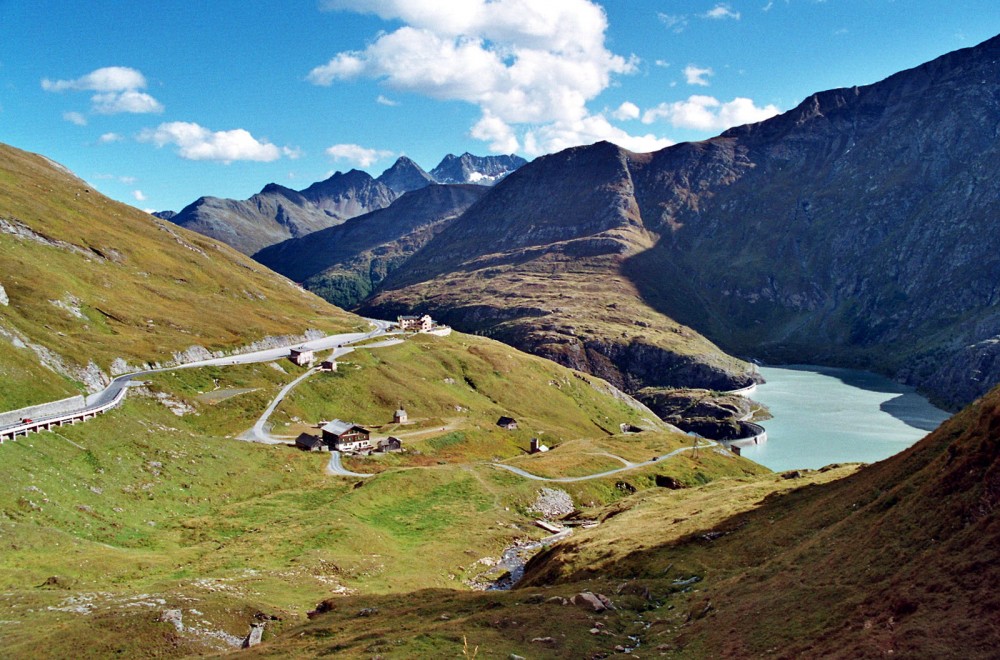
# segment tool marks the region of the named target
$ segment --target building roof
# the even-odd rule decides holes
[[[301,433],[297,438],[295,442],[297,446],[305,447],[310,449],[323,446],[323,441],[318,437],[314,435],[306,433]]]
[[[323,426],[321,429],[324,432],[330,433],[334,435],[339,436],[355,428],[359,429],[367,433],[367,429],[358,425],[337,419],[334,419]]]
[[[501,426],[505,426],[512,423],[516,424],[516,420],[514,418],[506,416],[502,416],[497,420],[497,425]]]
[[[405,409],[401,408],[397,409],[395,413],[397,416],[401,416],[406,415],[406,413]]]

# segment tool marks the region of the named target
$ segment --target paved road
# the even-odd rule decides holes
[[[330,451],[330,460],[326,470],[327,474],[339,476],[358,477],[364,478],[374,476],[373,474],[367,474],[352,472],[343,467],[339,451]]]
[[[261,350],[241,354],[209,359],[156,369],[144,370],[115,377],[104,390],[89,396],[87,406],[75,412],[84,413],[97,408],[114,399],[120,391],[134,384],[133,380],[141,377],[163,372],[209,366],[218,366],[267,362],[287,357],[292,346],[301,346],[314,351],[333,349],[335,358],[352,350],[343,345],[368,339],[386,334],[392,322],[375,319],[366,319],[374,325],[374,329],[366,333],[342,333],[278,348]],[[35,421],[43,422],[45,418],[40,418]],[[19,424],[3,427],[10,428]]]
[[[532,474],[520,468],[500,463],[492,463],[496,467],[501,468],[528,479],[539,481],[567,483],[590,480],[605,477],[651,465],[670,458],[684,452],[719,446],[716,442],[706,439],[700,439],[698,446],[683,447],[645,462],[631,464],[625,467],[595,474],[576,477],[566,477],[550,478]]]

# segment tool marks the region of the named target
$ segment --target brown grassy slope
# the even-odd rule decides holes
[[[690,567],[705,579],[691,607],[695,617],[674,632],[664,632],[648,640],[695,655],[814,657],[872,657],[890,652],[905,657],[993,657],[1000,637],[1000,518],[1000,390],[994,390],[909,450],[839,481],[766,498],[758,509],[728,519],[707,536],[702,530],[678,542],[650,544],[638,549],[625,541],[637,534],[623,514],[620,523],[606,526],[594,544],[604,549],[595,565],[594,550],[577,547],[568,555],[553,551],[531,568],[536,584],[556,576],[571,580],[586,574],[584,566],[606,569],[619,577],[650,577],[671,563]]]
[[[0,305],[0,367],[8,379],[0,392],[0,409],[7,409],[78,391],[79,368],[91,362],[106,373],[114,358],[121,357],[131,363],[170,360],[171,354],[197,344],[210,349],[231,349],[270,335],[299,334],[309,328],[336,331],[358,326],[364,322],[301,290],[230,248],[98,194],[83,181],[43,157],[0,144],[0,283],[10,300],[7,306]],[[29,349],[17,344],[35,343],[61,356],[71,376],[54,378]]]
[[[702,336],[647,306],[635,285],[621,272],[626,259],[651,248],[658,237],[647,229],[637,207],[629,163],[644,157],[605,143],[541,158],[515,172],[384,280],[376,294],[361,305],[363,311],[385,316],[406,311],[428,312],[463,331],[484,333],[521,349],[594,374],[630,391],[646,385],[732,389],[748,383],[750,366],[727,355]]]

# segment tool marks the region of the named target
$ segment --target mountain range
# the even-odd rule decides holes
[[[402,194],[436,183],[472,183],[480,185],[493,185],[527,161],[517,156],[476,156],[466,153],[459,157],[448,154],[430,174],[406,156],[401,157],[377,178],[359,170],[335,174],[302,190],[294,190],[275,183],[268,184],[258,193],[245,201],[204,196],[177,212],[167,211],[157,212],[157,216],[226,243],[246,254],[252,254],[270,245],[339,224],[348,219],[388,206]]]
[[[651,154],[636,154],[605,142],[539,158],[506,178],[389,273],[359,310],[380,315],[426,311],[463,330],[480,332],[632,388],[641,384],[727,389],[746,381],[747,367],[727,358],[700,334],[729,353],[776,362],[800,362],[869,368],[922,388],[943,405],[955,407],[974,399],[1000,379],[1000,239],[994,230],[998,214],[997,164],[1000,160],[1000,37],[865,86],[815,93],[792,110],[762,123],[735,128],[704,142],[679,144]],[[346,260],[327,267],[346,268]]]

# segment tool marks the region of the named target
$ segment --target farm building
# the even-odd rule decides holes
[[[507,416],[501,416],[497,421],[496,425],[507,430],[516,430],[518,427],[517,422],[514,418]]]
[[[296,439],[295,446],[306,451],[321,451],[329,449],[319,437],[308,433],[301,433]]]
[[[340,451],[364,451],[372,448],[369,430],[358,425],[336,419],[321,427],[323,441],[330,449]]]
[[[300,347],[296,348],[291,348],[289,358],[294,364],[301,366],[307,366],[312,364],[314,360],[314,351]]]
[[[390,437],[378,441],[375,451],[381,453],[398,452],[402,452],[402,441],[395,437]]]

